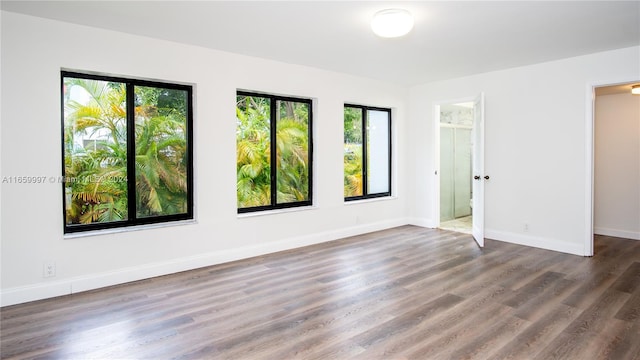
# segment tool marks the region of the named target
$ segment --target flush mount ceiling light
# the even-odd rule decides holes
[[[371,29],[377,36],[388,38],[399,37],[405,35],[412,29],[414,24],[413,17],[409,11],[402,9],[385,9],[387,10],[382,10],[375,13],[371,22]]]
[[[634,95],[640,95],[640,84],[638,85],[636,85],[632,86],[631,93]]]

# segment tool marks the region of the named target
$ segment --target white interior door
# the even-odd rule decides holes
[[[480,247],[484,247],[484,181],[489,178],[484,173],[484,95],[482,92],[474,101],[474,112],[472,142],[472,168],[473,170],[472,201],[473,206],[472,211],[472,235]]]

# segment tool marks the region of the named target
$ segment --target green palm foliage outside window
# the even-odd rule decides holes
[[[363,162],[362,158],[363,154],[362,133],[363,110],[359,108],[345,107],[344,110],[344,197],[363,196]]]
[[[66,201],[66,224],[84,224],[124,220],[128,219],[127,202],[128,195],[127,180],[126,91],[125,84],[113,82],[64,77],[64,165]]]
[[[238,208],[265,206],[270,204],[271,200],[270,125],[270,99],[248,96],[238,96],[236,109],[237,125],[236,135],[237,147],[237,190]]]
[[[191,114],[190,87],[132,81],[63,73],[64,190],[65,194],[65,231],[69,232],[146,223],[192,218],[191,178],[189,173],[191,168],[190,122]]]
[[[186,92],[181,90],[165,89],[154,87],[135,87],[136,108],[135,113],[135,128],[136,140],[135,145],[136,211],[138,217],[144,217],[185,213],[188,207],[187,194],[188,189],[187,182],[188,156],[186,133]]]
[[[311,193],[310,189],[311,179],[311,101],[303,99],[295,99],[239,92],[237,98],[236,105],[237,177],[237,204],[239,212],[243,212],[306,205],[311,204]]]

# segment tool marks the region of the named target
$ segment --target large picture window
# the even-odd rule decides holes
[[[344,195],[346,201],[386,196],[391,196],[391,110],[357,105],[345,105],[344,110]]]
[[[63,175],[64,229],[66,233],[189,219],[193,219],[192,138],[192,90],[190,86],[84,74],[64,71],[62,75]]]
[[[237,205],[239,213],[311,205],[312,201],[312,105],[311,100],[243,92],[238,92],[236,102],[237,140]]]

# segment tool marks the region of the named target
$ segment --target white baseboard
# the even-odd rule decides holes
[[[594,234],[609,236],[628,239],[640,240],[640,232],[636,232],[606,228],[598,227],[594,227]]]
[[[71,294],[124,283],[180,272],[276,252],[339,239],[409,224],[408,219],[401,218],[375,223],[359,225],[351,227],[280,240],[275,242],[220,251],[161,262],[120,269],[108,272],[92,274],[70,278],[5,289],[0,292],[0,306],[6,306]]]
[[[583,244],[573,243],[555,239],[539,237],[508,232],[485,229],[485,238],[511,243],[555,251],[582,256],[585,256]]]

